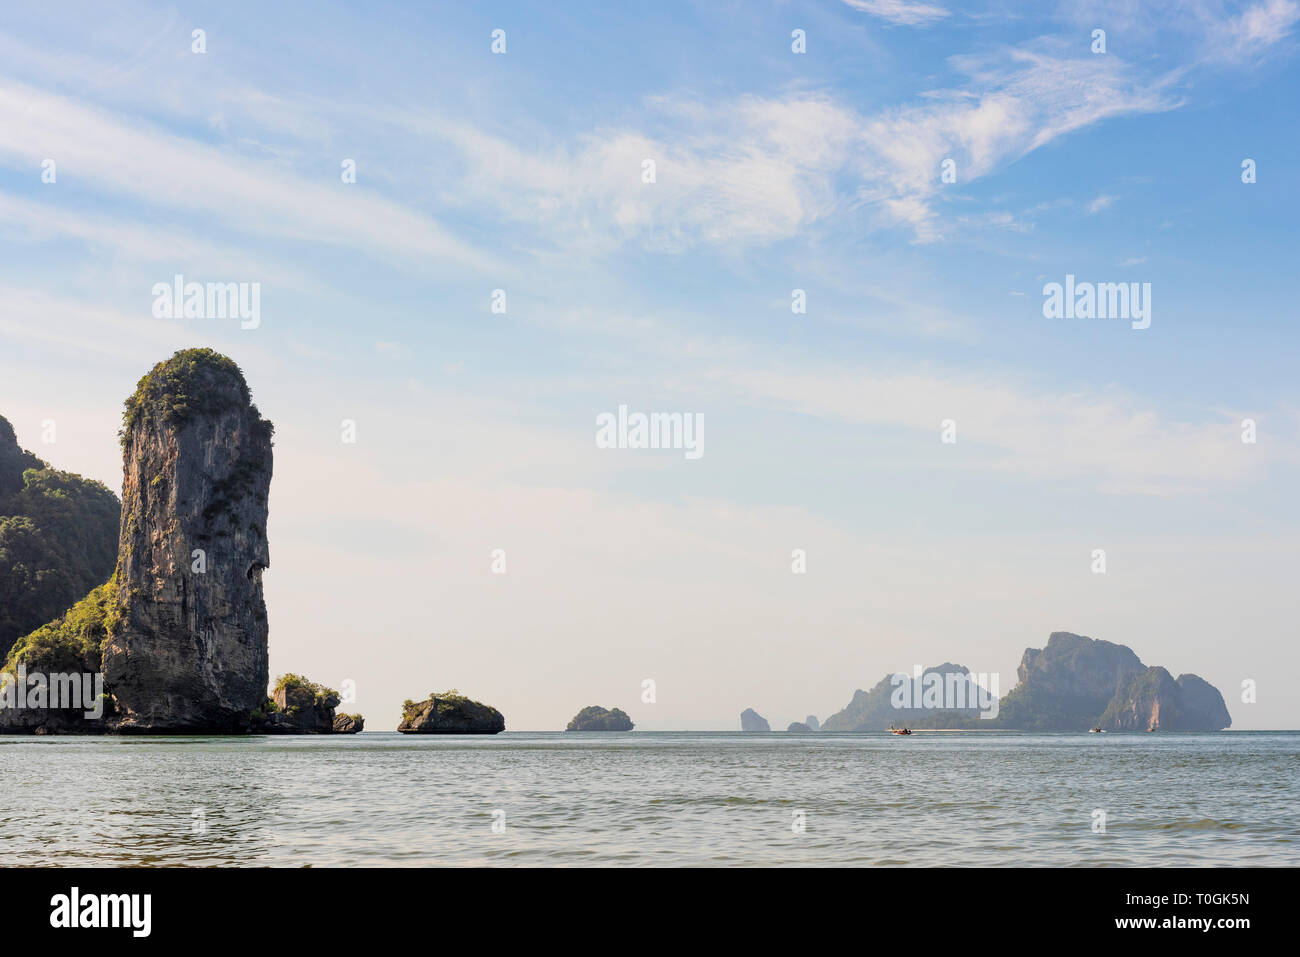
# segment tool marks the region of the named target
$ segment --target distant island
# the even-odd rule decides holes
[[[1044,731],[1215,731],[1231,726],[1231,719],[1220,691],[1196,675],[1184,674],[1175,679],[1164,667],[1147,667],[1129,647],[1066,632],[1053,632],[1044,649],[1026,648],[1017,672],[1019,684],[996,704],[996,717],[983,718],[981,703],[990,700],[989,690],[978,686],[965,666],[947,663],[923,671],[925,686],[949,688],[936,707],[915,699],[904,707],[894,707],[895,676],[887,675],[869,691],[858,690],[845,708],[826,719],[822,726],[825,731],[884,731],[894,724],[914,728],[951,728]],[[952,707],[954,700],[967,706]]]
[[[885,731],[893,725],[916,727],[958,727],[979,716],[979,707],[943,708],[925,707],[922,702],[907,702],[905,707],[896,707],[894,691],[900,684],[895,675],[886,675],[869,691],[857,690],[848,704],[840,711],[826,718],[821,727],[823,731]],[[951,662],[923,670],[922,682],[934,676],[941,681],[948,700],[974,704],[982,690],[972,681],[966,668]],[[913,675],[905,675],[907,682],[913,681]]]
[[[1129,647],[1064,632],[1055,632],[1044,649],[1026,649],[1018,670],[1019,685],[1003,699],[998,719],[1005,727],[1029,730],[1087,730],[1095,726],[1107,731],[1218,731],[1231,726],[1231,719],[1220,691],[1193,673],[1172,677],[1164,667],[1144,665]]]
[[[568,724],[565,730],[572,732],[595,731],[631,731],[635,725],[625,712],[617,708],[611,710],[595,705],[582,708]]]
[[[752,709],[747,709],[740,715],[742,732],[769,732],[771,729],[768,721]]]

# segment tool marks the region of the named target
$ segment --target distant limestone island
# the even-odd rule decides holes
[[[819,730],[831,732],[879,732],[894,728],[933,729],[1053,731],[1220,731],[1232,724],[1221,692],[1200,677],[1188,673],[1175,678],[1163,667],[1144,665],[1129,647],[1066,632],[1054,632],[1043,649],[1026,648],[1018,669],[1018,686],[998,701],[996,686],[984,688],[966,667],[948,662],[922,671],[919,675],[887,675],[869,691],[857,690],[845,708],[827,718]],[[769,732],[769,722],[751,708],[741,713],[741,732]],[[790,733],[818,732],[817,718],[811,715],[803,722],[793,722],[785,729]]]
[[[261,576],[270,563],[266,535],[273,427],[257,410],[242,372],[233,361],[208,349],[190,349],[154,366],[126,401],[120,438],[123,455],[122,502],[101,485],[55,470],[19,447],[11,424],[0,418],[0,632],[5,692],[0,710],[0,732],[57,733],[352,733],[362,728],[360,715],[335,715],[339,694],[295,675],[285,675],[268,696],[268,626]],[[75,676],[89,679],[76,708],[55,700],[54,686]]]
[[[565,730],[569,732],[615,732],[632,731],[634,724],[628,715],[617,707],[611,710],[595,705],[582,708],[568,724]]]
[[[908,707],[895,707],[893,699],[899,683],[889,674],[869,691],[857,690],[846,708],[827,718],[822,727],[827,731],[885,731],[890,727],[1044,731],[1219,731],[1232,724],[1221,692],[1196,675],[1184,674],[1175,679],[1161,666],[1145,666],[1129,647],[1066,632],[1054,632],[1043,649],[1027,648],[1017,671],[1019,684],[996,704],[996,717],[982,718],[980,703],[992,704],[990,690],[978,687],[967,667],[948,663],[923,671],[922,687],[946,687],[934,708],[923,694]],[[954,701],[964,702],[966,707],[943,706]],[[958,697],[950,693],[955,687],[962,691]]]
[[[741,715],[741,731],[759,733],[772,731],[769,722],[762,716],[752,709],[746,709]],[[811,733],[821,730],[818,720],[814,715],[808,715],[804,722],[791,722],[786,729],[787,733]]]
[[[1104,731],[1219,731],[1232,726],[1223,696],[1215,687],[1194,674],[1182,674],[1175,679],[1164,667],[1144,665],[1129,647],[1058,631],[1052,634],[1045,649],[1026,649],[1018,670],[1019,685],[1002,700],[998,719],[1008,727],[1029,730],[1085,730],[1096,727]]]

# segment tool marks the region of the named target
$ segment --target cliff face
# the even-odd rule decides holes
[[[1162,726],[1167,730],[1176,730],[1183,721],[1181,702],[1181,692],[1171,674],[1163,667],[1151,667],[1129,678],[1120,688],[1099,719],[1099,726],[1108,731],[1140,731],[1159,730]]]
[[[1221,695],[1214,687],[1195,675],[1182,675],[1176,681],[1165,668],[1152,667],[1133,677],[1120,689],[1101,717],[1099,725],[1107,731],[1216,731],[1230,726],[1231,720]]]
[[[1068,699],[1110,700],[1121,682],[1145,668],[1137,655],[1128,647],[1064,632],[1053,632],[1044,649],[1026,649],[1017,671],[1018,681],[1023,684],[1033,684],[1037,689]]]
[[[251,403],[247,384],[235,363],[208,350],[187,350],[156,366],[128,400],[122,435],[124,458],[123,502],[116,583],[121,618],[103,646],[103,672],[118,712],[114,727],[121,731],[230,731],[247,728],[251,711],[266,701],[268,625],[261,578],[270,561],[265,531],[272,466],[271,426]]]
[[[1059,631],[1051,635],[1045,649],[1026,649],[1018,674],[1021,682],[1003,701],[997,726],[1026,730],[1081,731],[1097,726],[1114,731],[1218,731],[1231,725],[1231,719],[1218,689],[1194,675],[1182,675],[1176,681],[1164,667],[1146,667],[1128,647]]]
[[[1143,672],[1145,667],[1135,653],[1128,647],[1065,632],[1053,632],[1043,649],[1026,648],[1017,672],[1020,684],[1003,700],[998,721],[1001,726],[1026,730],[1087,730],[1092,728],[1120,689],[1133,677]]]
[[[747,709],[741,713],[741,727],[742,732],[769,732],[771,729],[768,721],[752,709]]]
[[[1211,684],[1194,674],[1182,674],[1175,680],[1182,692],[1185,715],[1185,727],[1177,730],[1198,731],[1221,730],[1231,726],[1231,718],[1221,693]]]

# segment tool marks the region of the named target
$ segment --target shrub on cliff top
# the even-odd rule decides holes
[[[233,360],[209,348],[179,350],[171,358],[159,363],[138,382],[135,392],[126,401],[120,438],[122,445],[143,416],[154,416],[165,422],[180,424],[197,415],[216,413],[236,408],[250,407],[269,435],[274,426],[262,418],[251,402],[251,394],[241,369]],[[236,388],[233,397],[229,387],[232,383]]]
[[[297,688],[303,688],[312,693],[317,703],[323,703],[327,698],[332,697],[337,700],[341,699],[339,692],[317,683],[311,681],[300,675],[292,673],[287,673],[280,676],[273,687],[272,694],[286,689]]]
[[[403,702],[402,710],[403,718],[408,720],[414,718],[432,699],[437,699],[440,712],[451,710],[465,702],[476,704],[456,689],[451,689],[444,692],[431,692],[427,698],[419,702],[408,699]]]

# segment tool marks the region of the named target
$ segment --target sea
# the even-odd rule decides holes
[[[906,738],[887,734],[636,732],[625,733],[504,733],[493,736],[408,736],[392,733],[308,737],[0,737],[0,859],[7,866],[726,866],[1300,866],[1300,732],[1048,734],[919,731]]]

